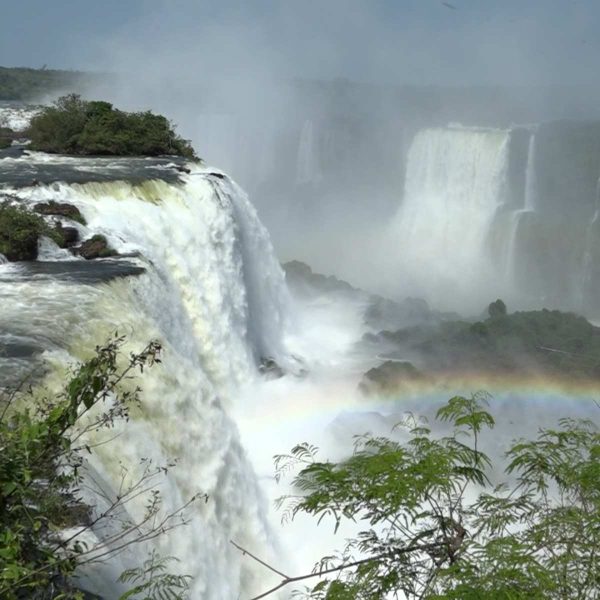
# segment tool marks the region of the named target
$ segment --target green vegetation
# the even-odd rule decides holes
[[[62,90],[80,88],[92,75],[74,71],[21,68],[12,68],[0,67],[0,100],[10,101],[15,100],[25,101],[38,99],[43,96]]]
[[[87,225],[85,219],[77,207],[68,203],[60,203],[51,199],[50,201],[36,204],[34,209],[37,213],[45,215],[63,216],[79,223],[83,225]]]
[[[595,327],[584,318],[571,313],[548,309],[507,314],[505,304],[500,299],[489,306],[489,319],[473,323],[464,321],[447,321],[435,326],[417,326],[393,332],[382,331],[375,338],[394,344],[405,359],[419,364],[424,373],[431,374],[450,371],[455,372],[475,372],[499,375],[511,374],[522,375],[533,375],[537,374],[563,377],[572,380],[579,379],[594,380],[600,372],[600,328]]]
[[[24,209],[5,202],[0,205],[0,252],[10,261],[36,260],[38,249],[38,239],[42,236],[47,236],[60,246],[64,246],[64,239],[59,229],[54,229],[48,226],[42,218]]]
[[[2,127],[0,127],[0,149],[6,148],[11,146],[13,137],[13,133],[11,129]]]
[[[99,487],[95,492],[108,501],[109,509],[94,513],[82,500],[81,487],[94,485],[94,479],[84,481],[86,457],[95,451],[87,440],[86,434],[111,428],[116,422],[129,419],[130,408],[140,404],[139,389],[124,391],[120,385],[137,371],[160,361],[160,346],[153,341],[138,354],[132,354],[125,367],[118,367],[118,356],[124,339],[116,337],[103,347],[98,347],[92,358],[75,368],[60,394],[48,396],[14,392],[0,398],[0,596],[3,600],[40,599],[83,599],[82,593],[74,587],[73,577],[77,568],[104,560],[134,544],[143,543],[185,522],[183,511],[194,499],[166,517],[160,512],[161,498],[154,485],[167,468],[140,458],[143,473],[135,478],[124,476],[119,489],[113,493]],[[187,588],[187,577],[169,575],[165,571],[166,561],[153,554],[148,564],[123,574],[122,581],[135,583],[135,590],[122,596],[127,599],[142,590],[146,599],[162,598],[181,599]],[[97,532],[116,518],[123,525],[107,535],[106,544],[85,542],[85,533],[95,526]],[[127,502],[143,494],[148,497],[145,514],[136,520],[126,516]],[[59,533],[69,527],[74,527],[66,536]]]
[[[191,159],[197,158],[193,149],[189,142],[184,140],[173,131],[172,124],[163,116],[148,112],[127,113],[114,108],[111,103],[100,101],[86,101],[74,94],[59,98],[52,106],[44,109],[40,114],[33,118],[27,135],[31,140],[31,149],[52,153],[87,155],[143,156],[176,155]]]
[[[291,578],[265,562],[260,563],[283,577],[279,584],[256,598],[262,598],[285,586],[322,577],[314,586],[297,595],[322,600],[379,600],[402,597],[411,600],[591,600],[600,598],[600,562],[597,557],[600,540],[600,433],[595,423],[563,418],[556,429],[541,429],[535,439],[514,441],[507,450],[505,463],[496,464],[481,449],[485,431],[495,427],[484,396],[455,397],[437,411],[436,422],[442,429],[449,424],[454,429],[447,435],[434,434],[426,421],[409,415],[401,425],[404,442],[368,435],[358,438],[353,455],[339,463],[317,460],[317,449],[307,443],[296,446],[289,455],[275,457],[279,476],[297,470],[293,483],[298,494],[281,499],[287,519],[304,513],[337,528],[347,521],[363,526],[341,551],[323,558],[311,573]],[[511,487],[492,480],[498,476],[512,479]]]
[[[119,254],[109,246],[106,237],[100,234],[96,234],[87,240],[85,240],[77,250],[77,253],[86,259],[105,258],[115,256]]]

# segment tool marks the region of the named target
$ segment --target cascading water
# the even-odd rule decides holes
[[[400,266],[399,275],[406,288],[439,304],[457,308],[475,296],[494,279],[487,243],[491,225],[498,208],[504,202],[503,198],[509,146],[509,130],[500,130],[451,127],[444,129],[426,129],[416,135],[408,155],[404,199],[392,226],[391,237]]]
[[[138,277],[91,286],[55,278],[7,277],[3,282],[3,292],[13,310],[2,310],[2,325],[25,333],[35,322],[36,338],[54,369],[46,384],[57,386],[64,377],[65,364],[74,358],[79,359],[116,330],[127,335],[129,349],[138,349],[156,337],[165,345],[164,362],[144,375],[142,412],[128,423],[118,425],[109,444],[100,445],[90,460],[95,481],[106,482],[108,490],[117,488],[123,464],[132,476],[140,469],[139,458],[151,458],[157,466],[177,457],[179,465],[167,474],[162,488],[165,514],[176,509],[198,491],[208,494],[210,501],[196,505],[183,535],[177,530],[156,539],[154,546],[161,554],[180,558],[179,571],[193,575],[192,597],[223,600],[260,592],[263,572],[247,561],[228,543],[232,539],[268,557],[275,545],[269,533],[265,502],[226,408],[238,383],[255,378],[257,360],[266,356],[285,366],[286,357],[282,342],[287,301],[283,274],[274,255],[267,234],[242,191],[222,175],[196,167],[179,185],[153,180],[136,185],[120,182],[61,184],[10,190],[28,204],[51,199],[78,205],[92,232],[105,234],[112,246],[122,253],[138,253],[147,272]],[[150,547],[134,548],[106,567],[85,572],[89,584],[108,598],[117,597],[120,590],[109,586],[124,567],[140,564]],[[145,509],[143,497],[126,505],[129,513],[138,519]],[[42,242],[42,258],[56,258],[54,247]]]
[[[525,171],[525,187],[522,207],[514,211],[511,218],[512,223],[509,240],[507,248],[506,267],[507,284],[511,285],[516,285],[516,276],[515,271],[517,260],[516,252],[519,233],[522,228],[524,219],[530,219],[532,214],[536,212],[537,196],[536,150],[536,134],[534,130],[530,135],[528,144],[526,170]]]
[[[532,132],[529,140],[527,164],[526,168],[525,199],[524,206],[525,210],[534,212],[536,210],[537,200],[537,184],[536,161],[536,136],[535,132]]]
[[[317,148],[317,141],[315,133],[315,127],[312,120],[306,120],[302,128],[298,150],[296,180],[297,184],[302,184],[317,183],[321,178]]]
[[[17,131],[22,131],[26,129],[34,116],[40,112],[40,107],[25,105],[18,103],[0,102],[0,127],[5,127]]]

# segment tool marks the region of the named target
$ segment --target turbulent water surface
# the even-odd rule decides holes
[[[102,232],[114,248],[137,259],[101,260],[91,263],[61,255],[59,249],[40,248],[42,262],[22,265],[0,264],[3,309],[0,314],[4,358],[0,360],[2,372],[16,375],[45,361],[48,385],[57,385],[68,362],[88,356],[91,349],[117,331],[126,335],[130,349],[141,349],[150,339],[158,339],[164,344],[164,363],[144,376],[143,411],[135,420],[117,430],[118,436],[110,445],[101,445],[92,460],[95,481],[104,481],[108,490],[117,489],[122,465],[134,474],[142,457],[161,465],[177,458],[178,464],[162,485],[166,512],[175,510],[195,493],[207,493],[212,500],[194,511],[184,536],[175,532],[155,542],[162,553],[179,557],[181,571],[194,575],[193,597],[229,598],[258,591],[255,565],[243,564],[241,555],[228,543],[232,539],[270,555],[274,544],[265,515],[265,503],[226,407],[240,384],[257,376],[257,363],[268,357],[287,367],[291,362],[282,344],[288,300],[283,275],[264,229],[241,189],[222,175],[199,167],[176,182],[152,179],[136,184],[117,180],[111,168],[99,168],[99,160],[48,159],[67,182],[73,170],[101,169],[103,180],[85,183],[60,182],[23,187],[11,177],[13,165],[9,163],[8,183],[1,192],[28,205],[49,200],[72,203],[82,211],[88,226],[78,226],[84,236]],[[138,563],[148,548],[141,548],[124,555],[104,569],[85,573],[105,592],[107,584],[97,579],[101,575],[112,583],[124,565]],[[139,167],[137,161],[122,161],[114,168],[126,173]],[[142,499],[127,506],[133,516],[141,516],[145,504]],[[150,172],[162,163],[152,162]]]

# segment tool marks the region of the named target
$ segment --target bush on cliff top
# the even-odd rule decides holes
[[[53,105],[46,108],[37,116],[33,118],[28,133],[32,149],[52,153],[83,155],[143,156],[176,155],[191,159],[197,159],[192,145],[174,132],[172,124],[163,116],[154,114],[150,111],[130,113],[115,109],[111,103],[100,101],[85,101],[76,93],[59,98]]]

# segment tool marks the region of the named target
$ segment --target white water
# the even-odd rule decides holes
[[[534,131],[530,136],[528,148],[528,154],[526,170],[525,195],[524,209],[530,211],[535,211],[537,204],[537,185],[536,162],[536,135]]]
[[[296,183],[301,184],[316,183],[321,180],[321,175],[319,165],[318,147],[314,124],[312,120],[306,120],[301,131],[298,149],[297,162]]]
[[[120,252],[140,252],[148,272],[140,277],[93,286],[34,280],[4,284],[4,292],[24,328],[34,322],[39,335],[56,343],[47,346],[47,358],[55,365],[54,380],[59,383],[67,361],[84,358],[94,346],[116,330],[127,335],[129,349],[138,350],[155,337],[165,345],[164,363],[147,371],[140,383],[144,389],[142,413],[109,433],[112,443],[99,446],[91,460],[95,481],[105,482],[109,491],[117,489],[123,463],[132,475],[139,471],[140,457],[151,458],[159,465],[178,458],[178,465],[168,473],[162,486],[165,514],[176,509],[197,492],[208,493],[209,501],[195,506],[188,526],[157,539],[153,544],[163,555],[179,557],[179,571],[193,575],[192,598],[223,600],[250,596],[263,589],[265,572],[242,557],[229,543],[232,539],[271,559],[277,542],[270,532],[265,501],[238,437],[237,428],[228,416],[228,409],[240,383],[254,380],[259,357],[270,356],[286,367],[292,367],[282,343],[288,300],[283,276],[266,232],[244,194],[233,182],[210,176],[208,171],[197,168],[180,186],[154,181],[135,186],[119,182],[29,188],[15,192],[30,203],[51,199],[76,204],[85,216],[90,233],[103,233]],[[123,554],[117,562],[85,574],[106,598],[117,597],[118,589],[109,587],[123,567],[141,563],[152,545]],[[140,498],[126,507],[133,518],[142,516],[146,498]],[[57,250],[43,241],[42,253],[47,259]],[[67,354],[57,347],[66,344]],[[2,319],[11,317],[3,310]]]
[[[65,261],[79,260],[68,250],[60,247],[52,240],[46,237],[42,236],[38,242],[38,260],[43,262],[50,261]]]
[[[526,169],[525,174],[525,187],[523,207],[513,212],[511,216],[511,224],[506,256],[506,274],[507,282],[511,285],[516,285],[515,279],[517,256],[517,241],[522,220],[524,216],[536,212],[537,200],[536,148],[536,133],[532,132],[529,139]]]
[[[444,129],[426,129],[416,135],[408,154],[404,199],[391,228],[392,243],[399,265],[397,278],[410,293],[424,296],[438,306],[461,307],[494,285],[494,276],[487,245],[491,225],[498,208],[504,201],[504,189],[508,155],[509,130],[457,128],[453,127]]]
[[[6,127],[16,131],[22,131],[27,129],[32,118],[42,110],[38,107],[30,106],[0,105],[0,127]]]

